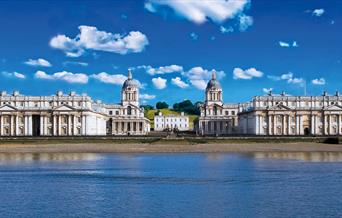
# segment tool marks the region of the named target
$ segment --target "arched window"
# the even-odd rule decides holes
[[[132,114],[132,110],[131,106],[128,106],[127,109],[127,114],[130,115]]]

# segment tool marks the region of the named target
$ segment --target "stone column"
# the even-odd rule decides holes
[[[29,129],[28,133],[31,137],[32,133],[32,115],[29,115],[28,118],[28,131]]]
[[[40,116],[40,135],[45,135],[44,126],[44,120],[45,116]]]
[[[272,124],[271,120],[272,122],[272,118],[269,114],[268,116],[268,123],[267,121],[268,126],[267,124],[268,130],[268,135],[271,135],[271,130]]]
[[[273,115],[273,127],[274,125],[273,130],[273,134],[276,135],[277,135],[277,116],[275,115]]]
[[[53,136],[56,136],[57,134],[57,119],[56,115],[53,115],[53,124],[52,122],[53,128]]]
[[[68,130],[67,133],[69,136],[72,135],[72,117],[71,116],[73,115],[68,115],[68,122],[67,126]]]
[[[339,113],[338,118],[338,132],[337,130],[339,136],[340,134],[341,136],[341,116]]]
[[[296,115],[296,128],[295,126],[296,130],[296,135],[300,135],[300,126],[299,115]]]
[[[332,128],[331,129],[332,125],[332,118],[331,120],[332,117],[330,113],[328,121],[329,122],[328,125],[329,125],[328,130],[328,134],[331,135],[332,135],[332,130],[331,132]]]
[[[75,114],[73,117],[73,135],[77,135],[77,117]]]
[[[26,115],[24,115],[24,135],[28,135],[28,116]]]
[[[287,135],[286,132],[287,128],[286,117],[288,115],[283,115],[283,117],[282,122],[283,120],[282,129],[282,135]]]
[[[4,135],[3,134],[3,115],[1,115],[0,118],[0,136]]]
[[[291,135],[291,117],[293,116],[289,115],[288,116],[288,133],[286,134]]]
[[[18,137],[19,133],[19,117],[17,114],[15,118],[15,124],[16,122],[15,127],[16,125],[15,135],[17,135]]]
[[[311,115],[311,129],[310,127],[311,131],[311,134],[314,135],[316,134],[315,127],[315,115]]]
[[[259,115],[256,115],[255,129],[255,131],[256,129],[255,134],[258,135],[260,134],[260,130],[259,125],[260,127]]]
[[[58,122],[57,129],[57,133],[60,137],[61,133],[61,127],[62,129],[61,122],[61,115],[59,115],[57,116]]]
[[[14,136],[15,123],[14,122],[14,116],[12,115],[10,115],[10,135],[13,136]]]

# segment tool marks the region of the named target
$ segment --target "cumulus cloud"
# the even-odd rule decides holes
[[[165,66],[161,66],[157,68],[155,68],[149,65],[148,66],[144,65],[142,65],[135,68],[139,69],[145,69],[147,73],[151,75],[162,74],[175,73],[179,73],[183,72],[183,67],[178,65],[172,64],[174,65]]]
[[[204,69],[201,67],[193,67],[188,71],[183,73],[184,76],[188,78],[191,84],[198,89],[203,90],[206,88],[207,81],[211,79],[212,73],[214,73],[215,72],[218,79],[224,78],[225,74],[223,71],[217,71],[214,69],[210,70]]]
[[[259,71],[254,68],[249,68],[251,69],[244,70],[240,68],[235,68],[233,71],[233,78],[236,79],[242,79],[249,80],[255,77],[258,78],[262,77],[263,76],[263,72]]]
[[[47,74],[46,72],[42,71],[38,71],[35,73],[35,77],[39,79],[52,80],[58,80],[65,81],[69,83],[73,83],[86,84],[88,81],[88,77],[86,74],[80,73],[73,73],[65,71],[59,72],[52,74]]]
[[[112,84],[117,85],[122,85],[127,78],[128,77],[122,74],[109,74],[105,72],[101,72],[101,73],[91,75],[90,77],[94,79],[98,80],[104,83]]]
[[[146,36],[142,33],[138,31],[130,31],[127,35],[115,34],[103,31],[99,31],[96,27],[90,26],[79,26],[80,33],[74,38],[70,38],[65,35],[58,35],[54,37],[50,40],[50,46],[54,48],[59,49],[65,52],[67,56],[72,57],[79,57],[87,50],[103,51],[117,53],[123,55],[129,53],[138,53],[144,50],[145,47],[149,44]]]
[[[326,83],[325,79],[323,78],[318,78],[320,79],[315,79],[311,81],[313,85],[325,85]]]
[[[294,77],[294,74],[290,72],[288,73],[286,73],[279,76],[273,76],[271,75],[267,76],[268,78],[272,80],[277,81],[283,80],[286,81],[291,84],[300,84],[300,85],[304,84],[305,80],[302,78],[298,78]]]
[[[84,62],[69,61],[67,61],[63,62],[63,65],[66,66],[74,65],[75,66],[84,66],[85,67],[89,65],[88,63]]]
[[[298,45],[297,41],[293,41],[292,43],[288,42],[280,41],[278,43],[280,47],[298,47]]]
[[[205,90],[207,85],[207,82],[204,80],[190,80],[190,83],[196,88],[200,90]]]
[[[153,84],[156,89],[162,89],[166,88],[167,79],[164,79],[160,77],[156,77],[158,78],[153,78],[152,81]]]
[[[26,64],[31,66],[46,67],[50,67],[52,66],[49,61],[46,60],[42,58],[37,58],[39,59],[29,59],[28,61],[24,62]]]
[[[140,94],[139,97],[140,99],[147,100],[151,100],[156,98],[156,96],[155,95],[145,94]]]
[[[174,77],[176,78],[172,78],[171,81],[172,84],[177,86],[183,89],[189,87],[189,85],[183,81],[182,81],[180,77]]]
[[[162,0],[164,1],[156,0],[148,0],[145,4],[145,8],[152,13],[156,13],[162,6],[166,6],[170,8],[176,12],[180,16],[186,18],[186,19],[195,23],[200,24],[204,23],[210,19],[212,21],[216,23],[221,23],[227,20],[235,17],[235,16],[243,11],[250,1],[248,0],[200,0],[202,1],[194,0],[188,0],[184,1],[174,0]]]
[[[23,74],[18,72],[11,72],[3,71],[2,73],[4,76],[12,78],[24,79],[27,77]]]
[[[321,8],[322,9],[314,9],[312,13],[313,15],[319,17],[323,15],[325,11],[325,10]]]

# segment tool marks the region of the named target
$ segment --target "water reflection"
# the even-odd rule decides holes
[[[91,161],[97,160],[101,157],[99,155],[92,153],[0,153],[0,163],[15,162],[22,162],[37,161],[41,162],[54,161],[78,161],[82,160]]]
[[[275,152],[257,152],[253,153],[254,158],[261,159],[265,159],[269,158],[276,159],[283,159],[298,160],[302,161],[319,162],[342,162],[342,152],[281,152],[277,151]]]

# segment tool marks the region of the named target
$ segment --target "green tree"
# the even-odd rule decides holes
[[[156,104],[156,108],[159,109],[166,109],[170,106],[165,102],[157,102]]]

